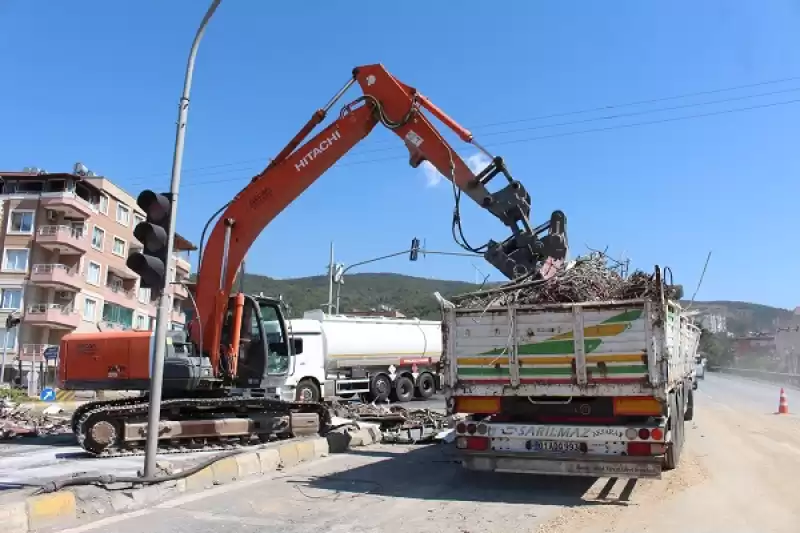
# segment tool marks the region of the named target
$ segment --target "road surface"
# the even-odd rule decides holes
[[[673,533],[680,530],[695,533],[797,533],[800,522],[800,502],[796,488],[800,477],[800,416],[777,416],[778,386],[710,374],[699,386],[695,421],[688,423],[687,444],[680,468],[661,479],[626,482],[606,479],[470,474],[454,463],[445,446],[375,446],[345,455],[338,455],[271,475],[185,496],[134,513],[106,518],[64,533],[112,530],[119,533],[208,533],[226,531],[241,533],[303,533],[314,531],[359,533],[393,531],[463,533],[525,531],[544,533]],[[794,397],[800,403],[800,391],[788,390],[790,406]]]

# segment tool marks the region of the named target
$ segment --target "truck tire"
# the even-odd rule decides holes
[[[397,401],[401,403],[405,403],[411,401],[413,398],[415,393],[415,389],[413,381],[410,377],[404,375],[396,378],[394,384],[394,395]]]
[[[296,389],[296,401],[301,402],[319,402],[321,397],[321,393],[319,388],[312,380],[304,379],[299,382]]]
[[[419,398],[428,399],[434,395],[436,391],[436,381],[432,374],[425,372],[418,377],[416,388],[416,393]]]
[[[676,392],[671,401],[672,407],[670,421],[670,426],[672,442],[667,444],[667,448],[664,459],[663,466],[663,470],[668,471],[673,470],[678,467],[682,450],[684,435],[684,420],[683,401]]]
[[[378,402],[386,402],[393,390],[391,379],[385,374],[378,374],[372,379],[370,396],[371,395],[373,401]]]
[[[694,397],[694,391],[689,391],[687,398],[687,408],[685,414],[684,421],[690,421],[693,419]]]

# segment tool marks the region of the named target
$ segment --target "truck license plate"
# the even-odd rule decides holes
[[[579,442],[564,441],[550,441],[534,440],[530,442],[530,450],[538,452],[553,452],[557,453],[576,452],[580,452],[581,450]]]

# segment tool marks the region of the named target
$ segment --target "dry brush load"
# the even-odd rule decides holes
[[[627,276],[622,276],[620,265],[610,265],[611,261],[603,254],[594,253],[564,264],[554,276],[547,280],[515,281],[494,288],[453,297],[451,301],[458,307],[486,307],[515,305],[533,305],[601,301],[615,301],[637,299],[660,299],[659,280],[662,286],[664,297],[675,301],[682,296],[682,286],[669,284],[654,272],[648,273],[637,270]]]

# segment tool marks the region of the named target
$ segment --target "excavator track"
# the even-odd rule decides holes
[[[292,421],[298,418],[304,423],[297,430],[304,434],[316,433],[330,422],[330,415],[326,406],[320,403],[288,402],[264,398],[223,397],[219,398],[199,398],[170,399],[162,401],[158,454],[190,453],[204,451],[227,450],[260,444],[267,441],[296,436]],[[98,457],[114,457],[143,455],[145,450],[146,428],[149,405],[147,398],[140,397],[86,403],[75,413],[72,420],[73,430],[81,447],[87,452]],[[174,431],[190,427],[190,432]],[[192,434],[191,430],[199,428],[201,432]],[[174,435],[165,437],[172,430]]]

